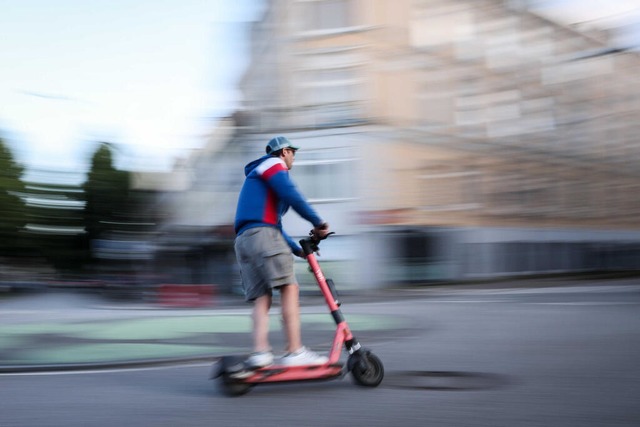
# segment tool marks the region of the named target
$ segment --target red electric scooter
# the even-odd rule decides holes
[[[353,335],[341,311],[334,284],[332,280],[324,277],[317,260],[315,254],[319,249],[320,240],[311,232],[310,237],[299,241],[304,252],[306,259],[329,308],[331,314],[337,326],[336,332],[327,362],[321,365],[287,366],[277,365],[277,359],[273,364],[266,367],[256,368],[249,366],[245,363],[249,355],[241,355],[223,356],[214,366],[211,378],[220,378],[222,389],[228,396],[239,396],[245,394],[253,387],[259,384],[332,379],[344,377],[350,371],[354,380],[359,385],[369,387],[377,387],[381,382],[384,375],[384,369],[381,360],[367,349],[363,348]],[[343,344],[349,355],[345,366],[340,361]]]

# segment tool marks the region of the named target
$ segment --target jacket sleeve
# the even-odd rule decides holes
[[[294,241],[284,230],[284,229],[280,228],[280,230],[283,236],[294,254],[298,253],[302,251],[302,249],[299,244]]]
[[[270,176],[267,180],[268,184],[281,200],[285,201],[295,211],[303,218],[310,222],[314,227],[319,226],[324,222],[321,218],[300,192],[292,181],[289,176],[288,171],[282,170]]]

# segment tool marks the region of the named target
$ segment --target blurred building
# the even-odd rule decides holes
[[[187,158],[178,160],[170,173],[162,172],[139,172],[132,175],[132,189],[139,194],[154,193],[153,201],[145,205],[146,216],[156,218],[158,223],[152,235],[148,235],[148,244],[153,247],[152,269],[155,275],[154,282],[168,284],[215,285],[222,290],[229,290],[237,286],[237,274],[233,257],[233,228],[229,224],[229,215],[225,209],[219,210],[217,206],[227,206],[226,199],[235,198],[231,203],[235,205],[236,194],[228,194],[232,189],[226,182],[224,166],[228,163],[223,152],[219,152],[236,130],[229,119],[217,122],[211,134],[207,136],[207,145],[202,149],[193,151]]]
[[[410,281],[453,280],[523,274],[639,268],[640,262],[640,230],[639,169],[640,91],[638,54],[610,46],[606,33],[584,33],[529,13],[520,2],[495,0],[271,0],[262,19],[252,29],[251,62],[240,84],[245,104],[191,163],[192,184],[175,208],[175,223],[208,228],[231,225],[244,164],[262,154],[267,140],[282,133],[301,145],[291,176],[338,235],[325,244],[330,273],[354,289]],[[310,226],[291,213],[284,224],[292,235],[305,236]]]

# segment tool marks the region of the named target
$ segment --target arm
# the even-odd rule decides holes
[[[297,256],[302,253],[302,249],[281,227],[280,230],[283,236],[294,254]]]
[[[267,182],[280,199],[287,203],[290,206],[303,218],[310,222],[315,227],[321,226],[324,222],[314,209],[306,200],[289,177],[288,172],[284,171],[275,174],[270,177]]]
[[[266,161],[258,167],[258,172],[262,178],[276,195],[280,199],[295,210],[300,216],[310,222],[314,227],[313,231],[316,235],[323,236],[329,233],[329,226],[321,218],[306,200],[289,177],[288,169],[281,159],[273,158]],[[298,244],[285,233],[280,226],[283,235],[295,254],[301,253],[301,249]]]

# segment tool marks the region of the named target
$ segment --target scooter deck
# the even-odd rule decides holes
[[[247,355],[234,355],[232,356],[224,356],[214,366],[212,374],[212,378],[223,376],[228,381],[256,384],[270,382],[284,382],[310,380],[332,379],[344,375],[342,363],[327,363],[320,365],[313,365],[291,366],[279,365],[277,361],[273,364],[266,367],[256,368],[246,364]]]

